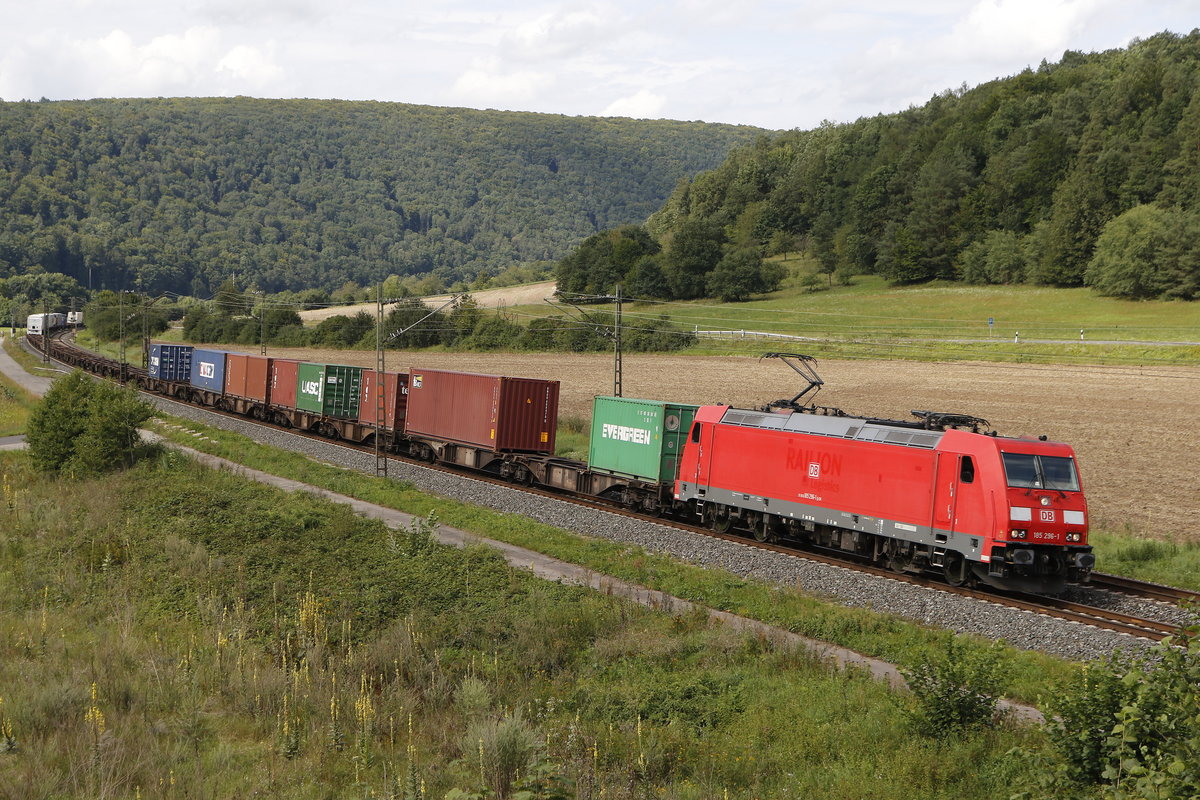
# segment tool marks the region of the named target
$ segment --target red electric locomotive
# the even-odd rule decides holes
[[[747,527],[758,540],[791,539],[851,551],[903,572],[938,571],[952,584],[981,581],[1006,590],[1058,593],[1069,583],[1087,582],[1095,560],[1087,541],[1088,521],[1086,503],[1071,446],[1042,439],[1008,438],[978,431],[983,419],[914,411],[921,421],[912,423],[847,416],[834,410],[809,407],[759,411],[705,405],[698,410],[682,454],[674,495],[715,528]]]

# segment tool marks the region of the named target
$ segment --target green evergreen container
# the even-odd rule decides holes
[[[698,406],[660,401],[598,396],[594,400],[589,452],[589,466],[594,470],[633,477],[652,482],[673,482],[676,476],[679,458]]]
[[[359,367],[302,363],[297,367],[297,383],[296,404],[297,408],[330,417],[346,419],[358,419],[363,369]]]

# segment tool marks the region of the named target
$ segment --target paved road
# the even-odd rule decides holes
[[[22,434],[21,436],[12,436],[0,437],[0,451],[23,449],[25,446],[25,438]]]
[[[3,334],[0,338],[0,369],[10,380],[23,386],[38,396],[45,395],[53,379],[29,374],[14,360],[7,353],[3,348],[3,344],[7,337]]]

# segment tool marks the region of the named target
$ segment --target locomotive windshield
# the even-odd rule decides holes
[[[1003,453],[1003,461],[1009,486],[1019,488],[1041,488],[1066,491],[1079,491],[1079,483],[1073,459],[1068,457],[1010,453]]]

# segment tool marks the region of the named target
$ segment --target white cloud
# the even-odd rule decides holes
[[[938,49],[962,59],[977,59],[981,56],[1009,60],[1026,56],[1031,52],[1056,56],[1069,47],[1072,37],[1078,34],[1088,21],[1113,3],[1108,0],[980,0],[939,44]]]
[[[0,96],[7,99],[32,98],[53,92],[57,97],[84,98],[102,96],[163,96],[252,93],[280,83],[286,73],[265,50],[247,45],[225,46],[220,29],[208,26],[195,26],[178,33],[159,35],[140,43],[124,29],[115,29],[92,39],[73,39],[57,33],[35,37],[22,48],[9,53],[0,64]]]
[[[600,116],[614,116],[644,119],[657,118],[664,106],[666,98],[662,95],[644,89],[631,96],[623,97],[609,104],[605,109],[600,112]]]
[[[231,50],[216,64],[217,71],[226,73],[239,85],[262,89],[282,81],[285,76],[285,71],[275,63],[272,57],[256,48],[240,44]]]
[[[481,60],[459,76],[452,87],[453,94],[469,104],[497,108],[512,108],[532,102],[540,93],[554,84],[555,80],[552,74],[533,70],[505,71],[496,60]]]
[[[577,56],[583,52],[596,49],[617,36],[623,28],[624,20],[619,9],[608,7],[592,7],[576,10],[557,11],[518,23],[501,37],[501,52],[507,57],[528,61],[538,61]]]

